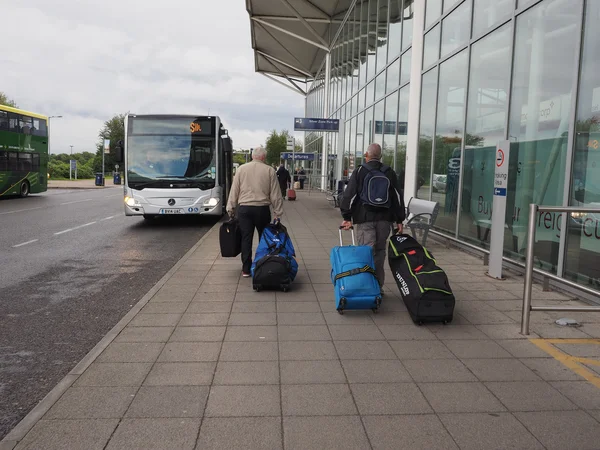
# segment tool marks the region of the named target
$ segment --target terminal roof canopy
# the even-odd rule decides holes
[[[346,60],[337,62],[338,66],[332,67],[332,76],[345,76],[354,73],[357,66],[367,58],[369,52],[375,50],[378,46],[387,45],[387,21],[395,23],[401,21],[403,14],[412,14],[412,0],[404,0],[404,12],[400,2],[390,1],[390,11],[385,7],[369,11],[368,0],[246,0],[246,7],[250,17],[252,46],[255,58],[255,70],[303,94],[306,94],[307,83],[324,76],[323,65],[326,54],[338,46],[352,42],[353,55]],[[349,17],[343,30],[339,28],[355,3],[357,11]],[[365,48],[356,41],[359,36],[365,37],[368,43]]]
[[[252,46],[254,50],[256,71],[271,76],[282,77],[301,91],[298,82],[305,83],[313,80],[317,75],[336,35],[341,24],[354,0],[246,0],[246,6],[250,17]]]

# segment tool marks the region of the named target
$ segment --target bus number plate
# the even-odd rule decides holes
[[[180,209],[160,209],[160,214],[182,214],[184,210]]]

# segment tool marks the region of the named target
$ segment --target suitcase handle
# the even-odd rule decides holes
[[[342,234],[342,230],[346,229],[342,226],[339,227],[339,232],[340,246],[343,246]],[[350,228],[352,239],[352,245],[356,246],[355,239],[354,229],[352,225]]]

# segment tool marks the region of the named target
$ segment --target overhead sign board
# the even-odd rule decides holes
[[[294,123],[294,131],[339,131],[339,119],[306,118],[295,118]]]
[[[281,158],[285,160],[292,160],[290,159],[309,161],[315,161],[315,153],[299,153],[285,152],[281,152]],[[328,160],[337,160],[337,155],[328,155]],[[321,155],[319,153],[318,159],[321,159]]]

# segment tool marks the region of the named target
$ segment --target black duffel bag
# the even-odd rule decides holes
[[[237,257],[241,252],[242,237],[239,222],[235,219],[231,219],[228,221],[223,223],[221,227],[219,236],[221,255],[224,257]]]
[[[396,234],[389,239],[388,260],[393,275],[412,320],[419,325],[428,322],[437,322],[448,323],[452,321],[455,304],[455,298],[452,292],[446,273],[439,267],[431,254],[411,236],[404,234]]]

